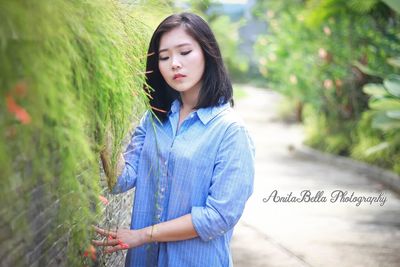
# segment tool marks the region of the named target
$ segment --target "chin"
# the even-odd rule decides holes
[[[174,90],[180,92],[184,92],[190,90],[191,87],[185,86],[171,86]]]

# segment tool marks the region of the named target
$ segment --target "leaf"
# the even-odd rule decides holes
[[[363,92],[369,95],[383,97],[381,96],[386,96],[388,95],[387,91],[386,91],[384,86],[381,84],[373,83],[369,83],[371,84],[366,84],[363,88]]]
[[[400,110],[397,110],[393,111],[387,111],[386,114],[389,118],[395,119],[399,119],[400,121]]]
[[[379,99],[373,100],[369,102],[369,107],[372,109],[384,111],[395,110],[400,109],[400,99],[385,98],[381,98]]]
[[[396,0],[383,0],[383,3],[384,1],[387,5],[398,13],[400,13],[400,1]]]
[[[388,148],[389,147],[389,143],[387,142],[383,142],[379,144],[374,146],[367,149],[364,153],[366,156],[370,156],[370,155],[381,151]]]
[[[368,75],[373,76],[382,76],[384,75],[380,72],[372,69],[367,66],[364,65],[357,61],[354,61],[353,64],[355,66],[362,72]]]
[[[348,6],[352,9],[352,11],[356,12],[360,14],[365,14],[371,11],[376,5],[379,1],[377,0],[365,0],[361,1],[357,0],[351,0],[347,2]]]
[[[399,67],[400,69],[400,57],[395,57],[391,58],[388,58],[387,61],[389,64],[395,67]]]
[[[395,129],[400,128],[400,122],[399,120],[395,120],[388,117],[387,117],[385,113],[379,113],[375,115],[372,121],[372,127],[380,129],[384,131],[387,131]]]
[[[391,75],[386,79],[384,81],[384,85],[388,92],[393,95],[400,98],[400,76],[398,75]]]

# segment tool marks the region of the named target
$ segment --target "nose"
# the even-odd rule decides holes
[[[174,70],[181,68],[181,64],[177,58],[178,57],[174,57],[173,56],[172,61],[171,65],[173,71]]]

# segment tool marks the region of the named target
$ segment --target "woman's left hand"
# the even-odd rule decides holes
[[[145,235],[144,231],[138,230],[123,229],[119,229],[115,231],[103,229],[95,226],[93,226],[96,232],[102,236],[106,236],[106,240],[102,241],[98,240],[92,240],[92,243],[96,246],[103,246],[108,247],[105,249],[105,253],[112,253],[117,251],[122,250],[128,249],[140,246],[146,243],[145,240]]]

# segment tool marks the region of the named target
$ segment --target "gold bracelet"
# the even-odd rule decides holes
[[[151,242],[153,240],[153,236],[154,228],[156,228],[156,225],[152,225],[150,237]]]

